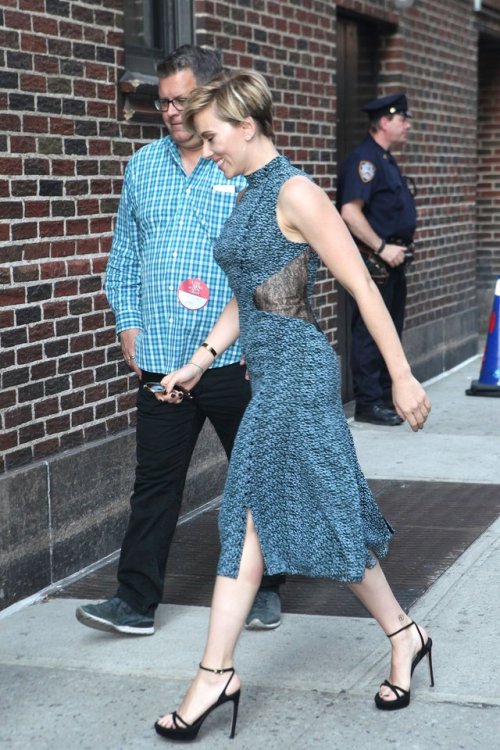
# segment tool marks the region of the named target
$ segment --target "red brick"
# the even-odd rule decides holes
[[[18,436],[17,429],[8,433],[0,434],[0,452],[5,452],[17,446],[18,444]]]
[[[75,172],[75,162],[65,159],[54,159],[51,164],[53,176],[74,176]]]
[[[87,63],[85,66],[85,78],[104,81],[107,81],[108,71],[106,66],[94,63]]]
[[[92,234],[100,234],[108,232],[112,232],[113,228],[113,221],[111,217],[107,218],[103,218],[93,219],[90,222],[90,230]]]
[[[5,427],[8,429],[18,426],[32,420],[32,408],[29,404],[5,411]]]
[[[39,201],[26,201],[24,205],[25,213],[25,218],[38,218],[48,216],[50,209],[50,202],[47,200]]]
[[[75,411],[71,415],[71,426],[73,427],[81,425],[85,423],[92,422],[94,419],[94,411],[93,407],[89,407]]]
[[[0,310],[0,329],[5,329],[14,326],[14,312],[11,310]]]
[[[48,124],[49,122],[48,117],[41,115],[29,115],[27,114],[23,116],[23,132],[48,133]]]
[[[49,124],[50,126],[50,134],[73,136],[75,131],[75,122],[70,119],[65,119],[58,117],[52,117]]]
[[[33,74],[27,75],[22,74],[21,77],[21,88],[23,91],[30,92],[43,93],[47,91],[47,82],[45,77]]]
[[[66,411],[75,409],[83,405],[84,401],[84,396],[83,391],[79,390],[77,391],[73,391],[61,397],[61,409]]]
[[[90,333],[86,333],[79,336],[75,336],[70,339],[70,352],[81,352],[86,351],[94,346],[94,336]]]
[[[25,289],[21,288],[15,289],[0,289],[0,306],[6,307],[7,306],[16,305],[25,303],[26,297]]]
[[[93,304],[94,310],[105,309],[109,309],[109,304],[105,295],[106,294],[96,294],[93,299]]]
[[[75,251],[75,244],[74,240],[65,240],[63,241],[54,241],[51,245],[50,256],[56,258],[65,257],[69,256],[74,255]]]
[[[59,399],[54,397],[55,398],[46,398],[39,402],[34,405],[35,414],[35,418],[39,419],[45,416],[56,413],[58,412],[60,407],[59,403]]]
[[[40,460],[51,455],[56,454],[59,450],[59,439],[55,437],[50,439],[49,439],[38,442],[33,446],[33,453],[35,460]]]
[[[73,296],[77,294],[78,290],[78,281],[68,280],[67,281],[57,282],[54,285],[54,297]]]
[[[2,157],[0,160],[0,173],[6,175],[21,175],[23,172],[23,168],[22,159],[15,157],[16,158]]]
[[[97,87],[95,83],[89,81],[83,80],[76,80],[74,84],[74,97],[91,98],[95,98],[97,95]]]
[[[12,270],[13,272],[13,278],[15,282],[24,282],[38,280],[40,277],[40,269],[38,265],[31,264],[29,265],[14,266]]]
[[[0,408],[5,409],[12,406],[16,403],[16,391],[12,389],[13,390],[6,390],[0,391]]]
[[[5,201],[7,202],[0,202],[0,219],[6,219],[21,218],[23,213],[23,208],[21,203],[17,202]]]
[[[13,224],[11,228],[12,238],[13,240],[17,240],[30,239],[38,237],[38,224],[31,222],[24,222],[21,224]]]
[[[80,372],[72,374],[71,379],[73,388],[76,389],[83,387],[90,384],[94,383],[94,375],[92,371],[85,370]]]
[[[44,15],[40,16],[35,15],[33,18],[33,30],[39,34],[42,34],[48,36],[58,36],[58,25],[57,20]],[[36,0],[31,0],[31,2],[36,2]]]
[[[24,246],[23,253],[24,260],[28,261],[43,258],[48,257],[50,250],[50,246],[48,242],[38,242],[36,243],[31,243]]]
[[[88,238],[80,238],[76,240],[76,253],[79,255],[94,255],[98,248],[96,244],[96,237],[90,237]]]
[[[43,304],[43,314],[45,319],[49,318],[51,319],[56,318],[63,317],[67,316],[68,308],[68,303],[64,301],[59,301],[57,302],[51,302]]]
[[[35,55],[34,68],[36,70],[40,73],[40,72],[44,72],[48,75],[58,75],[59,69],[59,62],[56,57],[41,55]]]
[[[68,414],[62,415],[52,419],[48,419],[45,423],[45,430],[47,434],[54,434],[66,432],[70,426],[70,418]]]
[[[87,234],[89,230],[88,220],[66,220],[66,234],[69,235]]]
[[[59,21],[59,34],[61,38],[68,39],[75,39],[80,40],[83,36],[83,32],[81,24],[72,23],[65,21]]]
[[[105,271],[107,264],[108,256],[102,256],[96,257],[92,259],[92,274],[101,274]]]
[[[19,365],[28,364],[37,361],[41,359],[43,355],[43,351],[41,345],[32,345],[34,346],[22,347],[17,348],[17,364]]]
[[[62,261],[54,261],[50,262],[47,262],[40,265],[40,278],[44,279],[49,278],[55,278],[66,277],[67,274],[66,269],[66,263]]]
[[[91,269],[90,260],[79,259],[77,260],[69,260],[67,263],[67,270],[68,276],[87,275],[91,273]]]
[[[30,342],[48,339],[53,338],[54,334],[54,326],[52,322],[33,324],[29,327],[28,332],[28,337]]]
[[[64,221],[60,220],[58,221],[50,221],[40,222],[39,229],[41,237],[53,237],[60,236],[64,235]]]
[[[8,28],[12,28],[18,30],[25,30],[31,28],[31,19],[29,15],[24,13],[21,13],[9,10],[5,10],[5,26]],[[9,4],[4,2],[3,5],[7,5]]]

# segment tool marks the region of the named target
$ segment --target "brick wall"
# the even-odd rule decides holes
[[[0,140],[0,207],[2,252],[0,274],[2,304],[0,308],[3,428],[1,470],[10,470],[126,428],[133,423],[133,381],[122,362],[112,326],[113,320],[102,292],[102,280],[125,163],[137,146],[159,135],[159,127],[123,121],[116,84],[123,61],[121,1],[84,3],[62,0],[10,0],[1,4],[2,61],[0,106],[7,133]],[[411,140],[400,161],[419,183],[418,259],[412,270],[408,308],[407,331],[440,324],[443,319],[475,313],[476,34],[470,4],[458,0],[446,6],[423,0],[399,15],[388,0],[342,0],[337,7],[398,26],[396,33],[385,36],[381,54],[381,91],[407,88],[416,119]],[[335,132],[336,4],[317,1],[306,9],[300,0],[196,1],[198,42],[221,47],[226,66],[256,68],[266,75],[275,95],[278,146],[296,163],[306,168],[333,197],[336,173]],[[323,324],[332,341],[336,342],[336,292],[326,273],[321,272],[315,298]],[[447,45],[441,45],[440,30],[447,26]]]
[[[4,587],[11,602],[111,551],[119,544],[126,496],[133,470],[134,381],[122,361],[102,285],[124,166],[135,149],[161,134],[160,126],[123,119],[117,83],[123,67],[122,0],[0,0],[0,289],[0,453],[5,482],[0,486],[0,554],[7,549],[10,583]],[[421,378],[433,375],[472,354],[477,341],[476,260],[479,291],[486,288],[498,262],[498,160],[499,18],[500,3],[488,2],[480,15],[472,13],[472,2],[417,0],[411,9],[398,14],[391,0],[314,0],[195,0],[197,42],[221,48],[225,66],[254,68],[264,73],[275,95],[277,146],[333,195],[337,168],[335,148],[336,118],[342,108],[335,91],[337,10],[369,20],[380,37],[380,94],[406,87],[415,117],[411,141],[399,158],[406,172],[418,181],[418,256],[411,272],[405,342],[411,360]],[[323,269],[316,290],[316,305],[331,342],[337,342],[338,298],[333,282]],[[491,43],[479,47],[479,199],[476,205],[477,83],[478,28]]]
[[[304,3],[297,0],[269,0],[217,2],[198,0],[196,4],[198,31],[197,42],[222,49],[224,65],[234,68],[253,68],[265,76],[273,92],[277,146],[296,164],[315,176],[319,184],[333,196],[336,176],[335,144],[336,110],[334,77],[335,61],[335,4],[331,2]],[[316,307],[322,321],[323,328],[334,344],[336,340],[337,294],[328,275],[323,269],[319,274],[315,292]]]
[[[477,295],[479,311],[479,330],[484,336],[488,329],[488,321],[491,310],[496,277],[500,275],[500,184],[499,180],[500,168],[500,69],[498,63],[500,56],[500,44],[492,44],[488,38],[481,38],[479,49],[479,90],[478,113],[478,160],[476,244],[477,258]]]
[[[113,328],[113,319],[102,291],[102,278],[111,239],[113,221],[121,189],[121,176],[127,160],[139,144],[159,136],[160,128],[127,123],[120,119],[116,77],[123,61],[123,45],[121,0],[88,3],[59,0],[2,0],[0,14],[1,61],[0,86],[0,110],[5,133],[0,139],[0,236],[2,244],[0,262],[1,387],[0,404],[3,415],[0,468],[7,471],[122,430],[133,422],[133,393],[128,390],[132,380],[121,359]]]

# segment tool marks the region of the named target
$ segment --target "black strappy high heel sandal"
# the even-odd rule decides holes
[[[154,726],[157,733],[166,738],[184,741],[190,741],[195,739],[204,721],[210,713],[218,707],[228,702],[233,702],[233,713],[230,738],[234,738],[237,718],[240,695],[240,689],[231,695],[227,695],[226,691],[235,673],[234,668],[218,669],[205,668],[200,662],[199,666],[202,670],[216,674],[231,673],[229,678],[217,701],[211,706],[195,721],[191,724],[187,724],[177,712],[172,713],[173,721],[175,726],[170,728],[163,727],[157,721]]]
[[[387,700],[382,698],[378,692],[375,696],[375,703],[377,707],[382,710],[396,710],[407,707],[410,702],[410,692],[385,680],[380,687],[385,686],[389,687],[396,696],[396,700]],[[426,655],[428,656],[430,677],[430,687],[434,687],[434,680],[432,662],[432,640],[430,636],[425,644],[422,634],[416,623],[412,622],[386,637],[391,638],[396,635],[414,625],[416,628],[422,644],[421,648],[412,661],[411,670],[411,677],[415,668]]]

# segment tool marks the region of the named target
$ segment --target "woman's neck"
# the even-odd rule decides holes
[[[278,156],[279,154],[273,142],[270,139],[266,138],[257,140],[254,142],[252,151],[246,168],[244,174],[248,175],[256,172]]]

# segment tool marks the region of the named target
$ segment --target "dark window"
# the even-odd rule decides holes
[[[152,105],[152,99],[157,90],[156,64],[174,49],[183,44],[194,43],[193,0],[124,0],[124,28],[125,70],[119,82],[119,88],[123,95],[122,110],[125,119],[153,119],[158,122],[158,114]]]
[[[193,5],[192,0],[124,0],[125,65],[129,72],[138,72],[148,75],[155,75],[156,63],[179,45],[193,42]]]

